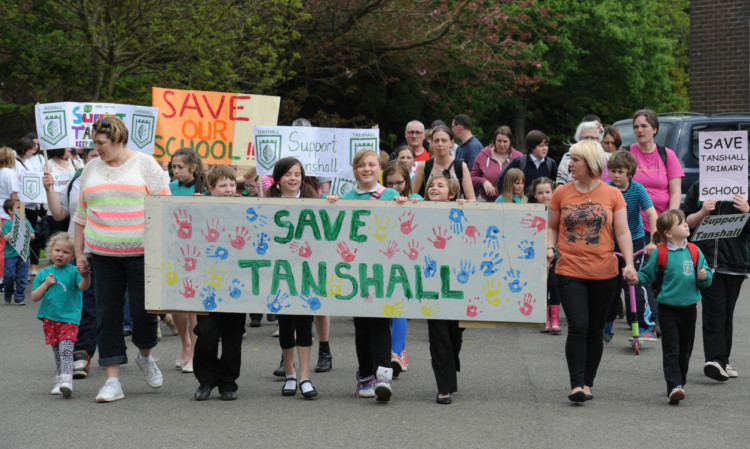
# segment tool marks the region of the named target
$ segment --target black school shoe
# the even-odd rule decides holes
[[[222,401],[232,401],[237,400],[238,397],[236,391],[224,391],[219,393]]]
[[[329,352],[319,352],[318,360],[313,372],[320,373],[327,372],[332,369],[332,354]]]
[[[199,401],[203,401],[209,398],[212,390],[214,388],[208,386],[200,385],[194,394],[194,400]],[[222,394],[222,399],[223,397],[223,392]]]

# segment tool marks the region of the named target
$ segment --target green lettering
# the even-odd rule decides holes
[[[419,265],[414,265],[415,273],[416,298],[421,301],[421,299],[438,299],[439,295],[437,291],[425,291],[423,285],[422,271]]]
[[[352,214],[351,224],[350,231],[350,240],[356,242],[367,242],[367,236],[358,234],[358,228],[362,227],[366,225],[360,218],[360,216],[365,216],[370,215],[371,212],[368,210],[355,210]]]
[[[302,262],[302,277],[301,292],[305,295],[310,295],[311,288],[316,295],[324,297],[326,296],[326,262],[318,262],[318,279],[316,283],[307,261]]]
[[[397,284],[401,284],[403,289],[404,296],[408,299],[412,299],[413,295],[405,269],[401,265],[395,264],[390,266],[391,267],[386,295],[387,298],[391,298],[396,285]]]
[[[278,243],[284,244],[288,243],[292,240],[294,232],[294,226],[291,222],[283,221],[283,218],[288,217],[291,213],[287,210],[278,210],[274,216],[274,221],[276,225],[282,228],[287,228],[288,230],[286,237],[274,236],[274,241]]]
[[[450,290],[450,267],[446,265],[440,265],[441,289],[441,294],[443,298],[452,299],[464,299],[464,293],[462,290],[458,290],[454,291]]]
[[[315,240],[321,240],[320,230],[318,227],[314,213],[314,211],[310,209],[303,209],[299,215],[296,233],[295,234],[295,239],[301,239],[305,228],[308,226],[312,228],[313,233]]]
[[[259,272],[260,268],[267,267],[271,267],[271,261],[267,260],[247,260],[241,259],[237,261],[240,268],[251,268],[251,275],[252,291],[253,295],[260,295],[259,285],[260,286],[259,276]]]
[[[347,280],[351,282],[352,286],[352,292],[348,295],[344,295],[340,294],[335,296],[336,299],[345,300],[351,300],[356,294],[358,290],[358,284],[356,278],[348,274],[341,271],[343,269],[347,270],[347,271],[351,269],[351,265],[347,263],[341,262],[336,265],[335,270],[334,269],[336,275],[343,280]]]
[[[370,286],[375,286],[375,296],[378,298],[383,298],[384,289],[383,288],[383,268],[382,264],[373,264],[373,277],[367,277],[367,264],[361,263],[359,266],[360,288],[361,297],[365,297],[368,295]]]
[[[321,209],[319,212],[321,219],[325,237],[327,241],[333,241],[337,240],[345,217],[345,211],[339,211],[335,222],[332,229],[331,224],[330,217],[327,210]]]
[[[278,291],[280,281],[286,282],[290,296],[299,296],[295,285],[295,281],[290,264],[287,260],[276,260],[274,266],[272,278],[271,291],[273,293]]]

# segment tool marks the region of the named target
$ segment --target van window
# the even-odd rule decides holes
[[[633,144],[637,142],[633,131],[632,122],[616,126],[621,135],[622,143],[622,148],[628,148]],[[659,131],[658,132],[654,139],[656,144],[662,146],[667,146],[666,143],[671,135],[673,128],[673,123],[660,123]]]
[[[704,132],[732,131],[741,130],[750,130],[750,123],[715,123],[711,124],[702,124],[693,126],[691,130],[691,152],[694,159],[698,161],[699,145],[699,133]]]

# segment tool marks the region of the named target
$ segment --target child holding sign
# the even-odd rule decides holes
[[[638,272],[637,283],[646,284],[656,282],[655,293],[660,306],[660,320],[662,335],[663,368],[666,381],[669,403],[675,405],[685,398],[684,387],[694,340],[697,309],[695,304],[702,299],[698,287],[706,288],[711,285],[712,273],[702,253],[691,243],[686,242],[690,232],[683,212],[678,209],[671,209],[661,214],[656,223],[656,232],[653,236],[654,243],[659,244],[646,265]]]
[[[73,355],[74,344],[77,339],[78,326],[80,322],[82,306],[82,291],[89,288],[90,280],[90,272],[84,270],[84,275],[79,274],[78,269],[69,263],[73,258],[74,248],[72,236],[64,231],[51,237],[46,250],[54,264],[40,271],[33,284],[32,301],[37,302],[42,300],[36,317],[42,321],[46,344],[51,345],[54,353],[56,368],[55,384],[51,394],[68,398],[72,395]]]
[[[22,259],[14,246],[8,243],[11,238],[13,224],[13,220],[6,220],[2,226],[2,231],[3,237],[6,243],[4,253],[5,257],[4,274],[4,280],[3,284],[4,288],[5,302],[9,304],[15,295],[15,305],[25,305],[25,291],[28,281],[28,270],[29,266],[28,259],[30,251],[27,254],[26,260]],[[10,198],[4,202],[3,210],[12,217],[16,214],[20,214],[20,200],[16,198]],[[31,241],[35,238],[34,231],[29,221],[25,220],[32,232],[30,236]],[[22,224],[21,229],[23,234],[24,225]]]
[[[355,331],[355,342],[359,367],[357,374],[357,380],[356,397],[376,397],[378,402],[388,402],[392,394],[391,382],[393,375],[393,370],[390,366],[391,336],[390,327],[390,320],[385,318],[354,317]],[[375,200],[394,200],[400,204],[407,202],[408,198],[399,195],[396,190],[381,186],[378,181],[381,172],[379,159],[377,153],[370,149],[359,151],[354,157],[352,165],[357,184],[354,188],[340,197],[344,199]],[[341,251],[342,257],[354,259],[354,254],[348,249],[348,245],[344,244]],[[332,203],[338,200],[338,196],[334,195],[326,197]]]

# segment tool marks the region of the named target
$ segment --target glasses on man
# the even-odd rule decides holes
[[[406,134],[411,135],[419,135],[424,134],[424,131],[412,130],[408,131],[406,131]]]
[[[403,185],[405,182],[405,180],[403,178],[402,180],[395,182],[386,182],[386,187],[393,188]]]

